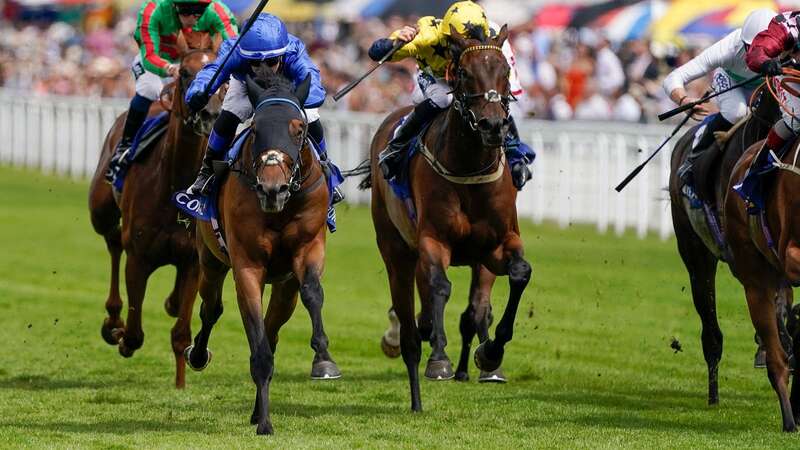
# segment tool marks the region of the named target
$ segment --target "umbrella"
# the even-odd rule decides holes
[[[603,3],[595,4],[578,8],[573,15],[569,24],[569,28],[582,28],[588,26],[598,18],[605,14],[615,10],[641,2],[643,0],[612,0]]]
[[[641,39],[646,35],[652,22],[660,18],[666,13],[667,7],[667,2],[663,0],[652,0],[640,2],[636,4],[616,9],[605,14],[592,23],[592,26],[602,29],[606,37],[610,40],[616,42],[635,39]]]
[[[362,17],[373,17],[377,16],[381,17],[398,16],[431,16],[442,17],[446,11],[452,4],[453,0],[372,0],[362,11]]]
[[[758,8],[771,8],[777,10],[777,6],[774,0],[673,0],[665,15],[653,24],[651,29],[654,40],[660,42],[670,42],[680,35],[704,35],[717,38],[741,25],[748,14]]]

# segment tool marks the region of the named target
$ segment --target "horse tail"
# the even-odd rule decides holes
[[[366,175],[366,177],[359,183],[358,188],[361,190],[369,190],[372,186],[371,175],[371,171],[370,160],[366,159],[357,166],[354,169],[342,172],[342,175],[346,178],[354,177],[355,176]]]

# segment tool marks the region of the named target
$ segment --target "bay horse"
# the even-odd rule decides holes
[[[701,340],[708,371],[708,405],[719,404],[718,379],[718,370],[723,350],[723,336],[718,322],[716,310],[716,286],[715,279],[718,262],[731,259],[722,232],[722,209],[732,171],[742,154],[754,143],[765,138],[773,123],[780,118],[780,109],[776,101],[762,86],[753,98],[758,100],[745,123],[731,131],[723,143],[714,143],[697,161],[697,195],[708,204],[700,208],[693,208],[681,192],[682,182],[678,175],[678,169],[689,155],[699,125],[688,130],[677,143],[672,154],[669,188],[673,225],[680,255],[689,275],[693,302],[702,324]],[[791,304],[792,289],[784,289],[782,302]]]
[[[216,98],[197,116],[192,116],[183,101],[183,93],[198,71],[215,57],[213,51],[196,49],[185,52],[180,59],[180,76],[174,84],[173,100],[167,131],[147,154],[130,166],[123,191],[117,196],[104,178],[110,158],[121,136],[126,114],[117,119],[106,137],[98,164],[90,186],[89,203],[91,222],[96,232],[104,237],[111,259],[110,291],[105,304],[108,314],[101,328],[102,337],[109,345],[117,345],[121,356],[130,357],[143,344],[142,307],[148,278],[159,267],[170,264],[177,268],[174,288],[163,304],[169,316],[178,317],[171,333],[171,341],[176,363],[175,386],[182,389],[185,385],[185,368],[184,351],[190,342],[191,313],[197,290],[199,271],[195,246],[194,228],[186,218],[181,217],[171,201],[172,193],[191,184],[199,167],[208,134],[221,102]],[[120,317],[123,304],[119,290],[119,269],[123,248],[126,252],[125,279],[129,305],[127,323]]]
[[[251,78],[247,78],[248,94],[255,110],[252,130],[230,175],[222,182],[218,196],[219,222],[227,250],[223,249],[209,221],[198,222],[198,247],[201,269],[200,287],[202,327],[186,352],[189,365],[196,370],[204,369],[211,359],[207,347],[211,331],[223,310],[221,295],[225,277],[229,269],[233,270],[238,304],[251,352],[250,365],[252,378],[257,387],[256,399],[250,423],[257,425],[256,434],[273,434],[273,428],[269,415],[269,385],[272,378],[279,330],[293,314],[299,296],[310,315],[312,324],[311,346],[315,352],[311,378],[326,379],[340,377],[340,372],[328,351],[328,339],[324,331],[321,312],[324,296],[320,279],[323,273],[329,196],[321,166],[307,142],[308,124],[302,107],[309,94],[310,76],[294,90],[292,83],[279,75],[266,77],[264,88]],[[266,283],[273,284],[266,315],[262,315],[262,294]]]
[[[800,384],[795,376],[790,397],[788,387],[790,373],[786,349],[791,346],[795,355],[800,354],[800,333],[796,327],[789,333],[781,321],[776,321],[776,301],[781,291],[792,290],[788,285],[800,286],[800,204],[797,199],[800,194],[800,169],[796,166],[800,152],[800,144],[795,142],[778,163],[778,167],[764,184],[765,209],[762,215],[749,215],[747,204],[732,188],[743,179],[751,163],[763,146],[762,141],[752,145],[739,159],[732,171],[726,193],[723,215],[723,225],[731,248],[733,263],[730,268],[744,288],[751,320],[766,349],[766,361],[768,378],[778,397],[782,418],[783,431],[795,432],[800,421]],[[768,78],[766,83],[773,83],[772,79]]]
[[[415,220],[403,201],[393,193],[387,181],[379,176],[378,155],[386,146],[400,120],[410,109],[405,108],[390,114],[380,127],[371,144],[371,176],[362,184],[373,188],[371,208],[377,243],[387,269],[393,307],[400,325],[400,349],[408,373],[412,411],[422,411],[418,371],[421,355],[421,336],[415,318],[414,289],[415,281],[421,299],[423,312],[430,311],[432,351],[426,372],[428,376],[446,375],[450,365],[445,350],[444,310],[451,293],[451,284],[446,275],[447,267],[454,266],[484,267],[494,276],[509,275],[510,293],[507,306],[497,326],[495,340],[487,339],[475,349],[474,360],[479,369],[492,372],[501,365],[505,346],[512,338],[514,322],[522,294],[530,279],[532,268],[524,258],[523,242],[520,237],[515,203],[517,195],[501,147],[508,128],[508,107],[511,99],[508,79],[509,67],[500,49],[509,35],[505,25],[495,38],[469,39],[452,29],[450,52],[453,56],[453,65],[447,70],[454,85],[454,101],[449,109],[434,120],[422,140],[421,151],[410,160],[409,175]]]

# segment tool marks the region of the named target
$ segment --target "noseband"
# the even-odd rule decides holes
[[[493,89],[480,93],[474,93],[460,92],[465,72],[461,64],[465,55],[472,52],[489,50],[503,52],[501,47],[494,45],[476,45],[465,49],[461,52],[456,65],[456,80],[454,89],[450,92],[456,97],[452,105],[473,131],[478,131],[478,124],[479,120],[470,108],[471,103],[475,100],[482,98],[489,103],[501,103],[506,114],[506,119],[510,114],[510,102],[517,100],[513,95],[503,95]]]

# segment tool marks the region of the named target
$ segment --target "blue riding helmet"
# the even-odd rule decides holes
[[[241,57],[248,60],[257,60],[259,61],[284,55],[287,51],[289,46],[289,35],[285,25],[279,18],[267,13],[261,13],[253,25],[242,38],[236,50]]]

